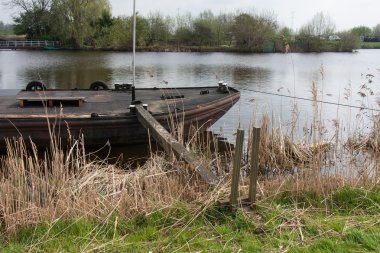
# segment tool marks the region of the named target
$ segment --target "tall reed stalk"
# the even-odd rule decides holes
[[[323,103],[319,102],[323,100],[324,89],[314,80],[311,87],[311,95],[313,112],[310,125],[305,125],[303,134],[296,130],[299,123],[297,105],[293,104],[293,108],[290,126],[284,127],[286,122],[275,123],[268,114],[264,114],[260,121],[252,124],[261,127],[260,155],[260,172],[262,184],[270,184],[271,188],[262,188],[262,195],[271,194],[264,189],[274,189],[275,193],[279,188],[294,191],[314,191],[321,192],[330,191],[345,186],[356,186],[371,187],[376,186],[380,183],[379,162],[380,155],[379,144],[380,117],[369,110],[354,111],[350,107],[348,112],[349,118],[346,125],[340,124],[345,121],[339,117],[339,112],[336,119],[332,120],[332,126],[327,126],[323,116]],[[363,99],[363,108],[371,108],[369,96],[373,96],[374,92],[370,89],[371,79],[366,78],[366,83],[362,85],[358,93]],[[349,86],[345,91],[345,101],[352,101],[352,91]],[[362,127],[363,117],[367,121],[372,123],[372,128]],[[320,72],[322,84],[324,80],[324,70],[322,65]],[[345,135],[342,134],[342,129],[345,129]],[[249,147],[252,140],[248,140]],[[353,123],[354,118],[358,121]]]
[[[20,228],[46,222],[53,224],[56,220],[86,218],[106,220],[114,213],[128,218],[141,213],[150,214],[155,210],[168,208],[179,202],[191,204],[195,218],[218,200],[228,197],[229,192],[232,149],[228,144],[225,152],[221,154],[219,145],[215,145],[216,141],[212,135],[203,136],[197,128],[190,129],[185,135],[183,126],[177,124],[176,114],[169,125],[190,151],[197,153],[203,164],[219,176],[220,182],[215,187],[206,184],[180,161],[173,159],[166,160],[163,154],[152,154],[144,165],[133,168],[122,168],[105,160],[91,160],[85,149],[85,139],[71,139],[71,146],[65,150],[61,149],[59,138],[53,134],[52,146],[45,151],[39,150],[32,144],[30,149],[22,139],[6,140],[6,153],[0,160],[0,231],[9,234],[17,232]],[[341,119],[336,119],[329,139],[321,116],[322,110],[317,102],[320,91],[316,82],[312,85],[313,115],[311,126],[301,135],[296,135],[299,123],[296,109],[290,128],[283,123],[277,126],[270,115],[264,115],[260,122],[261,130],[260,153],[260,178],[258,184],[259,199],[285,191],[293,191],[296,195],[303,191],[314,191],[325,193],[343,186],[373,187],[380,184],[380,139],[379,134],[380,118],[373,114],[373,129],[367,132],[353,131],[346,137],[341,134]],[[242,175],[240,195],[247,194],[247,187],[249,168],[245,165]],[[250,153],[247,147],[247,158]]]

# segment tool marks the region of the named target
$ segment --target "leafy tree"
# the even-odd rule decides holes
[[[112,26],[108,27],[109,26],[102,27],[102,36],[97,37],[95,40],[94,46],[98,48],[104,48],[125,49],[131,47],[131,39],[132,35],[130,29],[129,19],[120,17],[114,19]]]
[[[321,12],[317,13],[310,21],[302,27],[295,41],[289,28],[285,27],[278,30],[276,16],[272,13],[257,14],[241,12],[234,14],[221,13],[216,16],[209,10],[201,12],[194,20],[189,12],[175,18],[165,17],[160,12],[150,13],[147,17],[137,16],[137,46],[168,46],[177,44],[178,48],[182,46],[229,46],[241,50],[255,52],[272,51],[275,45],[277,50],[284,50],[285,45],[289,44],[296,45],[296,50],[309,51],[320,51],[335,48],[339,51],[349,51],[357,46],[357,36],[362,35],[380,35],[380,24],[373,29],[363,26],[352,28],[350,35],[345,32],[340,34],[341,40],[333,43],[327,42],[327,38],[335,32],[335,26],[330,17]],[[6,0],[8,4],[21,10],[15,20],[15,30],[17,34],[27,34],[30,39],[57,39],[61,42],[74,48],[82,48],[88,46],[96,48],[132,49],[132,34],[133,21],[132,17],[112,17],[108,0]],[[4,26],[1,22],[0,29]]]
[[[366,26],[359,26],[352,28],[351,33],[357,36],[371,36],[372,34],[372,29]]]
[[[172,19],[169,17],[164,18],[159,12],[155,12],[157,13],[150,13],[146,19],[148,26],[147,42],[146,40],[147,45],[152,45],[156,44],[167,43],[171,36],[171,27],[173,23]]]
[[[291,29],[287,27],[284,27],[279,30],[278,34],[284,45],[285,44],[289,44],[291,42],[292,38],[290,37],[292,37],[291,33],[292,35]]]
[[[256,52],[262,52],[264,47],[266,43],[274,39],[275,30],[277,26],[277,22],[273,17],[267,16],[254,16],[250,14],[245,13],[241,13],[235,17],[235,21],[233,27],[233,32],[237,46],[243,49]]]
[[[232,29],[234,22],[234,16],[230,14],[224,14],[222,13],[218,15],[214,21],[215,25],[215,35],[216,45],[219,46],[226,44],[229,46],[231,46],[233,38]]]
[[[86,0],[52,0],[51,12],[54,18],[53,23],[53,33],[57,34],[60,40],[71,45],[75,48],[80,48],[87,44],[91,44],[92,36],[95,31],[93,24],[97,22],[105,13],[110,12],[110,6],[108,0],[94,0],[90,1]]]
[[[204,21],[199,19],[193,22],[195,23],[193,24],[194,28],[194,35],[196,43],[200,46],[207,45],[211,45],[213,40],[213,32],[211,26]]]
[[[251,15],[244,13],[241,14],[235,17],[235,22],[233,27],[233,31],[237,45],[241,47],[249,48],[252,46],[253,42],[254,30],[256,23],[256,22],[255,18]]]
[[[174,36],[176,41],[178,45],[191,45],[194,43],[193,22],[192,17],[190,13],[187,13],[181,16],[179,14],[176,19],[176,28]]]
[[[96,21],[95,25],[101,27],[111,27],[113,24],[114,20],[109,11],[110,10],[103,10],[101,17]]]
[[[20,0],[9,0],[7,3],[11,6],[19,8],[21,11],[18,17],[15,18],[15,32],[18,34],[27,34],[28,38],[40,39],[58,38],[61,42],[70,44],[75,48],[80,48],[86,44],[91,44],[95,35],[97,30],[96,23],[101,27],[110,21],[110,6],[108,0]]]
[[[350,32],[351,31],[345,31],[347,32],[343,32],[339,33],[340,41],[339,39],[337,51],[344,52],[351,52],[355,49],[359,48],[360,44],[360,41],[358,37]]]
[[[107,28],[107,32],[105,32],[105,35],[99,38],[95,41],[96,47],[105,48],[121,49],[132,50],[133,36],[133,17],[120,17],[115,19],[114,20],[113,25]],[[136,16],[136,46],[146,46],[146,43],[148,35],[148,25],[147,20],[140,16]]]
[[[34,39],[47,40],[52,39],[51,33],[50,16],[50,12],[46,10],[35,8],[36,9],[29,10],[20,14],[19,16],[14,18],[15,26],[14,28],[15,34],[21,35],[26,34],[28,39]]]
[[[110,28],[114,25],[114,18],[112,17],[110,12],[104,11],[103,10],[102,16],[94,23],[91,25],[95,28],[95,32],[93,36],[93,45],[96,46],[96,41],[102,38],[102,37],[106,37],[109,33],[110,32]]]
[[[146,43],[148,37],[149,31],[149,26],[148,22],[145,18],[141,16],[137,16],[136,25],[136,46],[144,46],[148,45]],[[130,43],[130,47],[132,48],[132,44],[133,38],[132,33],[133,35],[133,17],[130,17],[129,20],[128,24],[128,28],[127,28],[131,35]]]
[[[214,27],[215,21],[214,14],[209,10],[201,13],[197,19],[193,21],[193,25],[195,40],[197,44],[197,45],[201,46],[206,45],[213,45],[215,40],[215,25]]]
[[[50,11],[51,5],[51,0],[11,0],[6,3],[9,5],[16,8],[21,9],[20,15],[14,18],[15,25],[14,30],[16,34],[26,34],[29,39],[50,39],[51,37],[50,33],[51,29],[51,23],[50,25],[51,15]]]
[[[285,52],[287,47],[293,42],[292,39],[292,32],[290,28],[286,27],[282,27],[278,32],[276,38],[276,51],[280,51]]]

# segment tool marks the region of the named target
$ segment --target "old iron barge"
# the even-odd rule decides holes
[[[0,145],[4,148],[6,138],[22,137],[28,144],[30,139],[38,146],[49,146],[51,139],[49,133],[49,129],[59,137],[62,144],[66,146],[69,136],[76,137],[83,134],[86,146],[103,146],[108,140],[111,145],[131,144],[147,142],[148,138],[147,131],[139,122],[131,107],[132,101],[130,86],[126,85],[115,85],[114,89],[79,90],[47,89],[40,89],[16,90],[1,90],[0,95]],[[213,87],[165,88],[146,88],[136,89],[136,96],[142,103],[147,104],[149,113],[162,125],[167,129],[173,121],[184,125],[185,132],[192,125],[205,129],[211,125],[236,103],[241,95],[236,89],[221,85]]]

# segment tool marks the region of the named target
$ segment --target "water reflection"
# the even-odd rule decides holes
[[[57,57],[61,60],[58,61],[54,59],[54,55],[48,55],[46,61],[48,65],[39,65],[25,66],[24,68],[18,69],[17,75],[24,80],[41,80],[46,84],[48,88],[88,88],[93,81],[100,80],[111,81],[113,74],[113,70],[108,65],[107,57],[90,56],[81,56],[79,52],[79,55],[73,55],[73,59],[64,55],[61,57]]]
[[[232,69],[232,83],[237,84],[242,87],[251,87],[253,83],[257,87],[255,88],[259,88],[267,86],[270,82],[271,73],[270,69],[262,68],[258,67],[238,66],[237,66]]]
[[[302,122],[300,128],[312,120],[313,114],[313,108],[311,102],[254,92],[258,90],[280,95],[287,95],[305,98],[311,98],[311,87],[314,81],[318,87],[318,99],[360,106],[363,103],[367,105],[375,101],[374,97],[380,92],[379,66],[378,61],[380,54],[380,50],[363,50],[355,54],[332,53],[312,54],[244,54],[222,53],[137,53],[136,64],[136,86],[141,87],[169,87],[206,86],[215,85],[220,80],[224,80],[241,91],[241,100],[217,122],[211,129],[231,137],[238,126],[247,129],[251,121],[258,121],[262,115],[268,113],[274,117],[278,122],[286,122],[290,120],[294,103],[298,104],[299,116]],[[28,51],[0,51],[0,89],[24,88],[29,81],[38,79],[44,81],[50,88],[87,88],[95,80],[104,80],[111,86],[115,83],[124,83],[132,81],[132,54],[127,52]],[[333,105],[321,104],[321,112],[326,123],[338,117],[346,119],[350,116],[362,112],[354,109],[341,108]],[[358,93],[368,73],[373,73],[374,77],[370,85],[375,95],[362,98]],[[351,98],[344,100],[345,88],[351,90]]]

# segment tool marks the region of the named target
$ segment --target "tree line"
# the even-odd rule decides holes
[[[215,14],[209,10],[207,10],[194,17],[189,13],[174,16],[165,16],[159,12],[153,12],[145,16],[137,14],[137,47],[143,50],[214,50],[260,52],[271,52],[288,50],[309,52],[322,51],[351,51],[359,46],[358,33],[358,28],[343,32],[336,33],[334,24],[330,17],[322,13],[318,13],[296,33],[287,27],[280,27],[275,14],[270,12],[260,14],[242,11]],[[14,33],[27,35],[27,39],[44,40],[59,40],[66,48],[84,49],[88,48],[97,49],[131,50],[132,44],[132,36],[133,18],[129,16],[112,17],[111,12],[111,6],[107,0],[9,0],[7,4],[20,10],[19,14],[14,19]],[[329,37],[335,35],[334,40]]]

